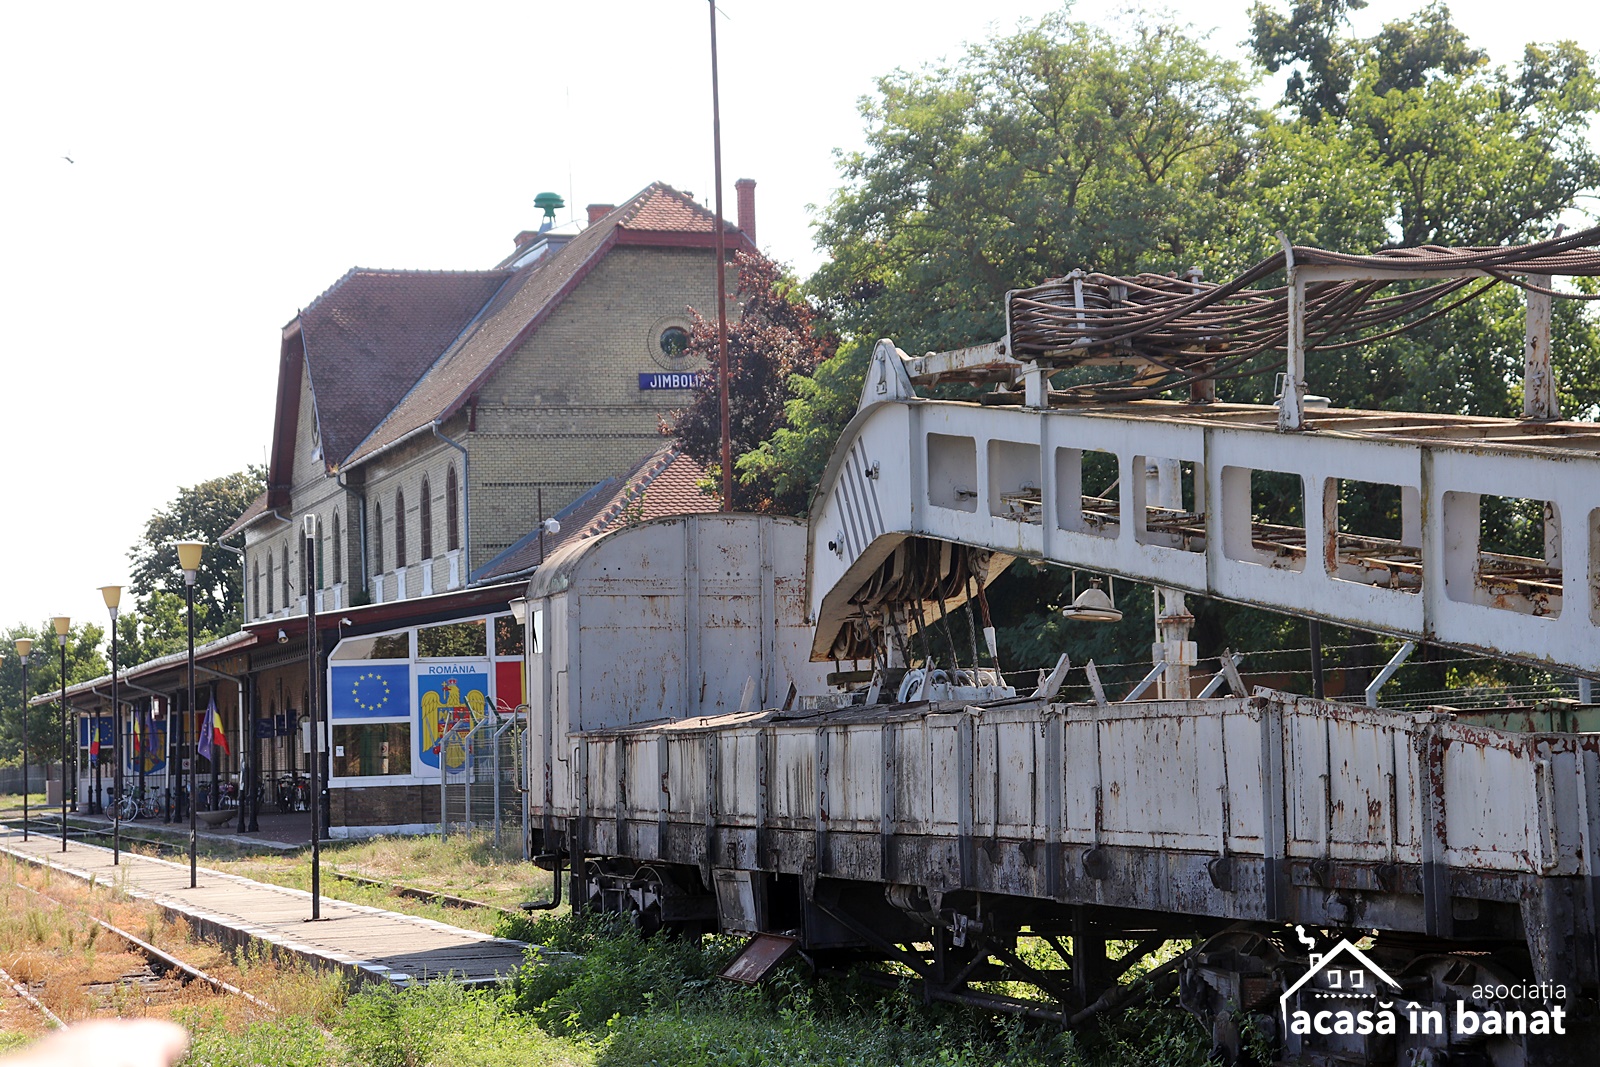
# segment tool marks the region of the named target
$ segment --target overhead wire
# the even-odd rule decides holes
[[[1067,385],[1053,394],[1141,399],[1205,379],[1219,380],[1267,372],[1269,366],[1250,366],[1258,357],[1287,347],[1290,286],[1252,287],[1284,270],[1289,261],[1281,251],[1222,284],[1148,273],[1123,277],[1080,272],[1007,294],[1007,324],[1011,355],[1056,371],[1103,359],[1143,364],[1133,374],[1105,381]],[[1428,247],[1387,249],[1364,257],[1297,245],[1291,249],[1295,266],[1345,268],[1356,277],[1305,281],[1303,330],[1307,350],[1334,350],[1381,340],[1421,326],[1504,283],[1563,299],[1600,299],[1600,295],[1551,289],[1517,275],[1600,276],[1600,226],[1533,243],[1490,247]],[[1391,287],[1410,280],[1432,283],[1397,291]]]

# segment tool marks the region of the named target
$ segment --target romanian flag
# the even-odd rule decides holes
[[[213,693],[206,710],[204,721],[199,730],[199,755],[209,760],[213,760],[218,749],[225,754],[231,754],[221,719],[216,707]]]
[[[132,755],[137,756],[143,755],[145,747],[143,722],[144,713],[136,711],[131,717],[132,742],[133,744]]]

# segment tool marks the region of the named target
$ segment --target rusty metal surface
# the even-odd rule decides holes
[[[765,933],[753,936],[745,946],[719,974],[723,978],[749,985],[758,984],[780,963],[795,951],[799,939],[782,935]]]
[[[743,834],[793,832],[837,841],[878,839],[944,841],[953,855],[1003,841],[1022,849],[1057,841],[1069,858],[1091,853],[1338,865],[1352,885],[1381,886],[1378,871],[1416,870],[1438,859],[1453,870],[1521,876],[1565,876],[1579,873],[1584,802],[1576,761],[1600,745],[1600,736],[1512,733],[1455,721],[1445,714],[1406,714],[1266,692],[1253,697],[1111,705],[1043,705],[1019,700],[1002,707],[893,709],[889,714],[850,709],[793,721],[774,713],[697,720],[693,726],[623,728],[577,736],[588,776],[581,789],[601,811],[614,804],[616,743],[635,767],[655,769],[661,743],[667,748],[665,789],[646,789],[620,807],[621,821],[650,828],[632,843],[596,824],[597,850],[665,860],[656,826],[699,827],[710,817],[721,840],[739,840]],[[1045,885],[1036,860],[1021,869],[995,867],[991,858],[988,889],[1033,896]],[[838,877],[881,878],[884,846],[833,859]],[[1105,890],[1136,907],[1160,906],[1168,890],[1147,884],[1119,886],[1107,875]],[[957,865],[922,875],[949,889],[964,884]],[[1276,751],[1283,773],[1267,775],[1263,755]],[[705,808],[709,775],[716,809]],[[559,806],[556,816],[572,819],[579,811]]]

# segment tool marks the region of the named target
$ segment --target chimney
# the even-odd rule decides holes
[[[540,238],[543,234],[539,231],[528,231],[526,230],[519,233],[514,239],[515,246],[519,251],[523,249],[532,242]]]
[[[611,204],[589,204],[587,207],[588,225],[593,226],[602,218],[607,214],[614,210],[615,206]]]
[[[756,244],[755,191],[756,183],[753,179],[741,178],[735,182],[737,201],[737,227],[745,234],[752,244]]]

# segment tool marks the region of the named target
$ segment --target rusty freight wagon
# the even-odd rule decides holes
[[[1238,1058],[1252,1029],[1297,1063],[1586,1063],[1596,1045],[1600,743],[1589,707],[1561,713],[1399,711],[1245,687],[1228,657],[1197,693],[1184,594],[1214,596],[1591,677],[1600,671],[1600,436],[1592,424],[1441,417],[1301,407],[1293,384],[1275,407],[1117,397],[1062,397],[1050,388],[1051,356],[1085,348],[1047,345],[1034,322],[1030,352],[997,345],[911,359],[882,341],[805,526],[792,520],[726,515],[661,519],[567,546],[528,585],[531,845],[549,867],[568,871],[575,905],[631,913],[642,926],[751,934],[743,975],[794,949],[822,970],[860,961],[894,961],[868,977],[917,983],[926,996],[1073,1024],[1134,1001],[1173,994],[1210,1026],[1219,1056]],[[1151,674],[1130,693],[1108,695],[1091,665],[1006,677],[971,623],[971,652],[926,641],[931,621],[986,606],[984,589],[1015,557],[1093,569],[1155,584],[1163,597]],[[1514,558],[1480,543],[1479,500],[1492,494],[1544,502],[1544,555]],[[1387,485],[1401,504],[1399,536],[1349,531],[1337,513],[1343,481]],[[1253,518],[1252,470],[1298,479],[1298,528]],[[917,390],[950,376],[999,384],[982,402],[925,400]],[[1294,276],[1278,303],[1325,300],[1339,264]],[[1101,306],[1064,286],[1028,297],[1030,314],[1053,298],[1071,312]],[[1086,454],[1107,455],[1121,493],[1086,484]],[[1067,671],[1083,671],[1092,700],[1059,700]],[[1522,266],[1548,268],[1557,254],[1534,246]]]

